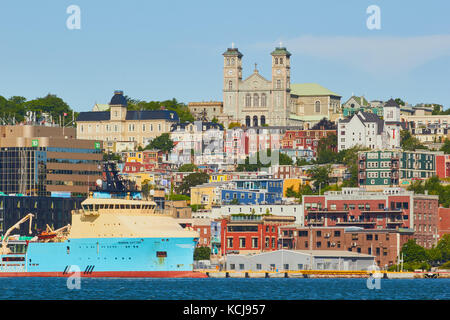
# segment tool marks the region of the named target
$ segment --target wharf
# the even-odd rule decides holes
[[[247,270],[237,271],[233,270],[223,271],[203,269],[197,271],[205,273],[210,278],[367,278],[371,276],[371,272],[363,270],[354,271],[332,270],[312,270],[290,271],[259,271]],[[380,275],[377,277],[384,279],[404,279],[427,278],[450,278],[450,272],[396,272],[380,271]]]

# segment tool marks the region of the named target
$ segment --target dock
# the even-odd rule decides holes
[[[204,272],[210,278],[368,278],[372,275],[370,271],[358,270],[353,271],[347,270],[317,270],[283,271],[265,271],[243,270],[239,271],[233,270],[220,271],[216,270],[197,270],[195,271]],[[378,277],[382,279],[405,279],[428,278],[434,279],[439,278],[450,278],[450,272],[397,272],[379,271],[380,275]]]

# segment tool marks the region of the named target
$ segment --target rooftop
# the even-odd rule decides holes
[[[316,83],[303,83],[299,84],[291,84],[291,94],[293,94],[299,96],[332,96],[341,97],[341,96],[322,86]]]

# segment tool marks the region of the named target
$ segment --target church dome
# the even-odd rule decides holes
[[[110,103],[110,105],[116,105],[127,106],[127,102],[124,96],[123,95],[123,91],[119,90],[116,90],[114,93],[114,95],[111,100]]]

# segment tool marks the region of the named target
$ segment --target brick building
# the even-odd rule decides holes
[[[305,225],[311,226],[324,227],[337,226],[335,227],[356,226],[365,229],[402,229],[407,228],[415,231],[414,235],[420,245],[430,249],[436,239],[437,229],[438,195],[416,195],[412,192],[399,188],[387,188],[382,192],[370,192],[364,189],[352,188],[343,188],[343,191],[329,191],[322,195],[316,195],[302,196],[305,220]]]
[[[287,216],[238,214],[231,215],[221,220],[221,254],[236,253],[240,254],[245,253],[256,253],[277,250],[278,248],[279,227],[283,225],[291,224],[295,221],[295,217]]]
[[[439,206],[438,202],[439,196],[428,195],[424,195],[416,194],[414,197],[414,235],[417,244],[429,249],[436,245],[438,240],[438,231],[439,217],[438,212]]]
[[[441,239],[444,234],[450,234],[450,208],[446,208],[440,207],[438,210],[438,240]]]
[[[316,157],[320,139],[324,139],[331,135],[336,135],[336,130],[287,130],[281,139],[280,144],[283,149],[309,149],[314,151],[314,157]],[[331,151],[337,152],[337,147]]]
[[[375,261],[380,268],[385,268],[393,264],[397,264],[399,254],[404,243],[413,237],[413,231],[409,229],[400,229],[396,230],[390,229],[365,229],[358,227],[301,227],[292,225],[290,226],[280,226],[282,247],[284,248],[298,250],[326,250],[347,251],[371,255],[375,255]]]

